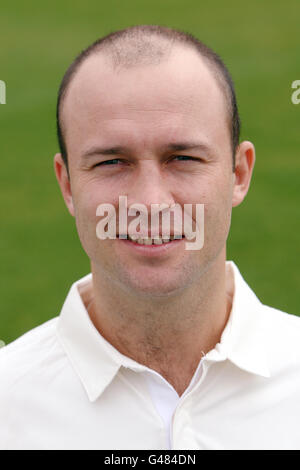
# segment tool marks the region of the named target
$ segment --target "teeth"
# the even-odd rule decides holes
[[[184,237],[185,236],[175,235],[169,235],[171,236],[164,235],[161,237],[157,237],[157,236],[153,238],[148,237],[142,238],[135,234],[131,235],[132,236],[125,234],[126,235],[121,234],[120,238],[124,239],[128,239],[135,242],[140,244],[144,244],[148,245],[153,244],[159,245],[163,243],[167,243],[170,241],[180,239]]]
[[[164,243],[168,243],[170,241],[174,239],[174,237],[173,236],[160,238],[148,238],[150,237],[144,238],[138,238],[138,237],[134,235],[132,236],[128,236],[128,239],[142,245],[150,245],[154,244],[156,245],[160,245]]]

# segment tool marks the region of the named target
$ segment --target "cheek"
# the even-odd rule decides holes
[[[232,194],[233,194],[231,177],[225,179],[223,175],[210,175],[212,176],[205,175],[207,176],[194,181],[190,181],[189,184],[183,187],[181,186],[184,192],[184,197],[179,198],[185,201],[185,203],[204,204],[205,208],[208,212],[227,212],[232,204]]]
[[[91,187],[84,186],[80,189],[79,189],[73,199],[75,211],[75,220],[79,238],[84,249],[89,256],[95,248],[99,241],[96,235],[96,226],[99,219],[96,215],[97,206],[101,203],[101,195]]]
[[[227,237],[231,219],[232,203],[233,187],[231,174],[225,175],[221,171],[199,182],[197,194],[197,198],[195,197],[196,191],[195,185],[193,188],[193,202],[201,203],[204,204],[204,216],[205,236],[211,243],[220,241]]]
[[[213,199],[206,204],[205,209],[205,232],[206,242],[210,245],[222,245],[226,242],[231,224],[232,202],[232,192],[230,188],[225,186],[222,191],[220,190],[215,193]]]

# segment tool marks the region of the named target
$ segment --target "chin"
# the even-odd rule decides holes
[[[159,285],[161,286],[131,286],[131,290],[130,288],[131,293],[139,297],[148,298],[154,300],[155,298],[160,299],[164,298],[168,298],[177,294],[183,289],[179,287],[164,286],[166,287]]]
[[[147,275],[139,276],[134,276],[127,273],[127,277],[120,280],[127,291],[134,295],[141,297],[151,297],[152,299],[155,297],[159,298],[163,297],[167,297],[178,294],[183,291],[186,286],[190,284],[187,280],[179,279],[171,279],[170,272],[168,276],[145,276]]]

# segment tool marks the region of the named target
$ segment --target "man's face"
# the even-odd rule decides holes
[[[235,181],[235,175],[232,171],[232,151],[229,125],[224,95],[211,72],[194,51],[178,48],[170,58],[160,64],[113,70],[108,61],[100,55],[91,56],[81,67],[71,83],[63,107],[63,118],[68,155],[70,178],[70,197],[62,190],[70,212],[75,215],[78,232],[82,245],[91,261],[93,271],[132,293],[162,295],[182,289],[197,281],[213,262],[225,257],[225,244],[229,230]],[[133,203],[142,203],[150,210],[152,203],[180,204],[183,209],[185,204],[204,204],[204,247],[199,251],[189,251],[185,249],[185,241],[173,242],[163,250],[152,249],[153,255],[146,254],[132,242],[118,239],[100,240],[96,235],[96,226],[99,220],[95,212],[100,203],[114,204],[118,216],[119,196],[126,196],[128,207]],[[188,150],[169,150],[168,144],[194,143],[195,147]],[[122,148],[115,154],[104,155],[92,149],[101,148]],[[63,177],[66,182],[66,172],[62,167]]]

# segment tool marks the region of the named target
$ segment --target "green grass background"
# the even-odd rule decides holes
[[[114,30],[137,24],[158,24],[179,28],[194,34],[216,50],[228,66],[234,78],[243,126],[241,138],[251,140],[256,146],[257,159],[251,188],[247,197],[240,207],[233,209],[232,227],[228,243],[228,259],[234,259],[249,284],[263,302],[300,316],[299,295],[299,236],[300,107],[291,103],[291,82],[300,78],[300,2],[271,0],[233,1],[162,0],[58,1],[18,1],[2,1],[0,5],[0,79],[5,81],[7,86],[7,105],[0,105],[0,152],[1,156],[0,193],[1,234],[0,243],[0,339],[8,343],[30,329],[59,314],[63,302],[71,284],[89,271],[89,260],[81,248],[73,220],[64,205],[53,171],[53,156],[57,149],[55,130],[55,108],[57,91],[61,78],[67,67],[79,52],[97,38]]]

